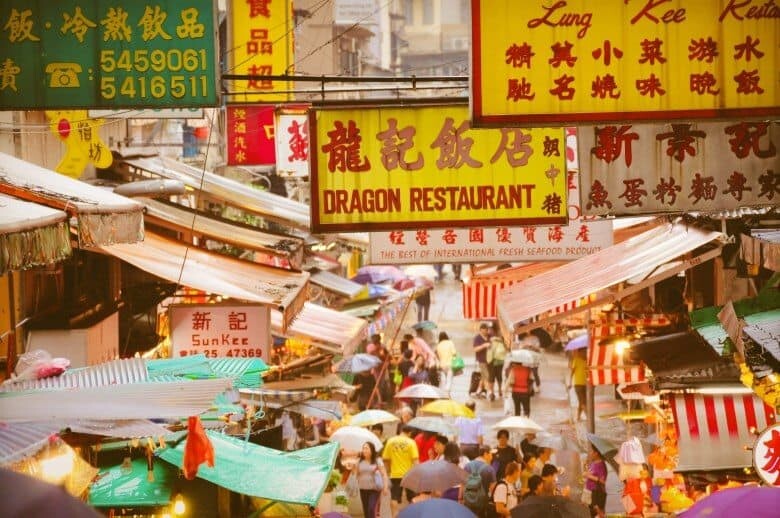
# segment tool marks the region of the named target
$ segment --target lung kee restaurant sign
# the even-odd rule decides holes
[[[623,124],[580,128],[578,137],[583,193],[582,208],[585,215],[617,215],[667,212],[732,210],[741,207],[780,204],[780,124],[763,122],[728,122],[724,123],[678,123],[659,125],[633,125]]]
[[[313,232],[384,230],[509,225],[563,224],[568,222],[564,132],[562,128],[471,130],[466,107],[426,107],[393,109],[327,110],[312,113],[310,117],[312,161],[312,228]]]
[[[270,323],[270,310],[267,306],[253,305],[179,305],[170,307],[170,317],[172,357],[178,357],[202,354],[210,358],[222,357],[251,358],[256,357],[268,360],[271,340]]]
[[[472,0],[472,66],[473,74],[472,120],[475,126],[512,126],[533,127],[580,122],[719,119],[728,117],[769,119],[780,115],[780,84],[777,79],[777,66],[780,61],[780,5],[771,0],[548,0]]]

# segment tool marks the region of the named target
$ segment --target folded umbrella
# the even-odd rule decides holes
[[[396,393],[395,398],[420,399],[446,399],[448,395],[444,390],[429,384],[419,383],[407,387]]]
[[[412,427],[418,430],[431,432],[443,435],[454,435],[456,431],[455,427],[447,423],[439,416],[422,416],[420,417],[416,417],[410,420],[407,424]]]
[[[370,409],[357,413],[350,419],[349,424],[351,426],[363,427],[378,424],[399,421],[399,417],[387,411],[376,409]]]
[[[456,485],[465,483],[468,477],[468,473],[458,466],[448,461],[442,460],[433,460],[414,465],[404,476],[401,481],[401,486],[409,489],[417,493],[426,492],[442,492]]]
[[[349,451],[360,452],[363,446],[366,442],[372,442],[378,452],[383,447],[382,443],[376,435],[365,428],[361,428],[356,426],[342,426],[327,439],[331,442],[338,442],[341,448]]]
[[[466,507],[450,499],[435,498],[431,498],[417,503],[409,505],[398,513],[398,518],[475,518],[476,515]]]
[[[343,358],[336,366],[336,372],[345,373],[357,373],[367,371],[381,364],[381,359],[374,355],[363,353],[359,353],[354,355]]]

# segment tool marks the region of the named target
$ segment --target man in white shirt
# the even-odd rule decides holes
[[[481,419],[476,415],[474,418],[458,417],[455,422],[458,432],[458,440],[461,451],[470,460],[474,460],[479,454],[479,449],[483,442],[483,427]],[[474,412],[476,406],[474,401],[467,401],[466,406]]]
[[[498,481],[494,487],[491,499],[495,508],[497,516],[511,516],[511,511],[518,503],[518,499],[515,484],[519,478],[520,474],[520,468],[518,463],[513,461],[507,464],[505,469],[504,478]]]

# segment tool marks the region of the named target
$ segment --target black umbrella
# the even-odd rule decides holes
[[[66,516],[70,518],[100,518],[100,514],[90,507],[68,494],[64,488],[9,470],[0,468],[0,502],[2,502],[2,516],[10,518],[17,518],[39,516]]]
[[[517,506],[512,509],[511,514],[512,518],[590,518],[591,515],[588,507],[581,503],[566,497],[560,496],[530,496],[525,499]]]

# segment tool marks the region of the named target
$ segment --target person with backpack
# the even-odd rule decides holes
[[[491,466],[495,450],[488,446],[484,445],[479,448],[479,456],[473,460],[466,464],[464,468],[469,474],[464,486],[462,503],[479,517],[485,517],[487,511],[488,497],[491,493],[496,480],[495,472]]]
[[[516,489],[516,483],[519,478],[520,472],[520,467],[518,463],[513,461],[507,464],[504,477],[499,479],[493,488],[488,506],[487,518],[492,518],[507,517],[511,516],[511,510],[517,505],[519,501]]]

